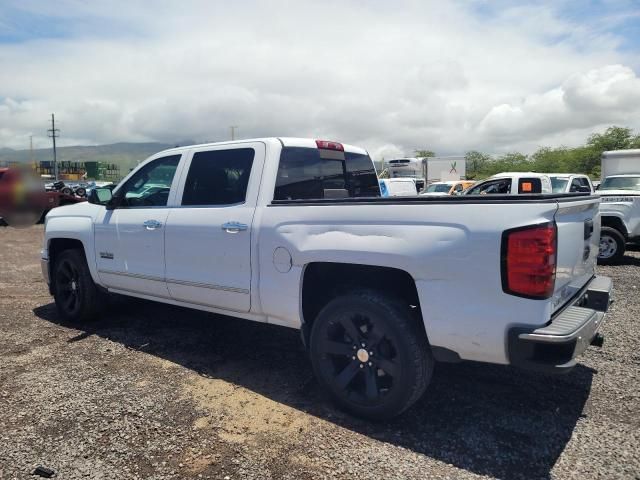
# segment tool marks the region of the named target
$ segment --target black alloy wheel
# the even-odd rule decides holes
[[[356,415],[377,419],[387,418],[399,414],[417,400],[425,390],[432,372],[433,363],[425,333],[407,307],[376,292],[364,291],[334,299],[321,311],[313,325],[311,343],[311,356],[316,374],[320,382],[340,405]]]
[[[97,312],[99,300],[99,292],[90,274],[83,251],[76,249],[63,251],[55,260],[52,279],[54,283],[54,299],[59,312],[66,320],[76,322],[92,320]]]

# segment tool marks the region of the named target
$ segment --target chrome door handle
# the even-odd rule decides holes
[[[220,227],[228,233],[237,233],[241,231],[244,231],[248,229],[248,225],[237,222],[227,222]]]
[[[148,220],[143,223],[143,226],[148,230],[154,230],[160,228],[162,225],[162,223],[156,220]]]

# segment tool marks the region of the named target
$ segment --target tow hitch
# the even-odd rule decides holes
[[[601,348],[603,346],[604,340],[604,336],[600,333],[596,333],[596,334],[591,341],[591,345]]]

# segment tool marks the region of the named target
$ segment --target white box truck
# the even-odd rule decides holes
[[[610,264],[618,262],[624,254],[627,242],[640,242],[640,149],[604,151],[601,161],[601,174],[602,182],[598,190],[601,197],[601,214],[602,224],[598,261],[602,264]]]
[[[428,185],[434,182],[457,181],[465,178],[466,172],[466,163],[463,156],[453,156],[449,157],[429,157],[425,159],[426,165],[426,183]]]

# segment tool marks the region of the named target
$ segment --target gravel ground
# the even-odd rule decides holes
[[[603,329],[606,339],[604,349],[590,348],[570,375],[549,377],[498,366],[476,364],[438,365],[426,398],[394,422],[376,424],[354,419],[335,409],[317,387],[296,331],[136,300],[119,300],[105,319],[81,329],[64,323],[58,317],[38,268],[42,226],[24,230],[0,228],[0,479],[27,478],[38,464],[55,469],[57,478],[126,479],[205,478],[228,479],[389,478],[559,478],[640,478],[640,354],[637,346],[640,333],[640,251],[628,252],[622,265],[599,269],[615,279],[615,301]]]

